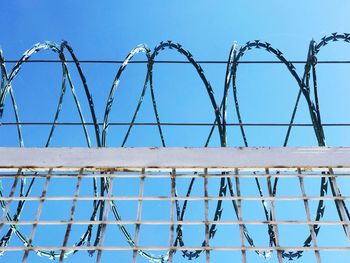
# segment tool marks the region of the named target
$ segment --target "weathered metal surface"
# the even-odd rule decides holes
[[[350,147],[322,147],[282,148],[275,148],[0,148],[0,168],[5,169],[22,167],[23,168],[58,168],[71,169],[85,168],[98,169],[119,169],[151,168],[151,169],[176,167],[185,168],[289,168],[297,167],[308,168],[325,168],[330,167],[341,168],[350,167]]]

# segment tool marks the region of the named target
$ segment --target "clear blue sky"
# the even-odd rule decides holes
[[[283,52],[288,60],[305,60],[311,38],[318,42],[323,36],[336,32],[350,32],[350,2],[344,0],[324,1],[256,1],[211,1],[207,0],[151,1],[54,1],[32,0],[13,1],[3,0],[0,6],[0,44],[6,59],[16,60],[35,43],[46,41],[60,42],[65,39],[73,48],[79,60],[92,59],[121,60],[138,44],[145,43],[152,49],[161,41],[170,40],[181,43],[198,60],[226,60],[234,40],[242,47],[247,41],[259,39],[268,42]],[[283,65],[239,65],[237,81],[243,121],[248,123],[263,122],[285,123],[289,121],[299,87]],[[210,122],[214,120],[209,100],[203,85],[191,65],[155,65],[154,82],[161,122]],[[12,83],[22,121],[52,121],[60,90],[61,68],[60,64],[26,64]],[[322,65],[317,65],[322,119],[324,123],[350,123],[349,92],[349,65]],[[122,77],[115,99],[110,121],[129,121],[142,87],[146,72],[146,65],[130,65]],[[119,66],[115,64],[82,64],[95,104],[98,120],[102,122],[107,96]],[[176,128],[163,128],[167,146],[203,146],[209,128],[188,127]],[[255,128],[247,128],[248,143],[253,146],[282,146],[286,128]],[[51,146],[84,146],[82,128],[58,127],[54,135]],[[161,146],[155,127],[133,129],[126,146]],[[224,83],[225,65],[204,65],[203,69],[214,90],[217,103],[221,101]],[[319,60],[350,60],[350,44],[334,43],[319,52]],[[41,146],[45,144],[48,127],[24,127],[25,146]],[[293,128],[290,144],[296,146],[311,146],[317,144],[312,128]],[[325,128],[327,145],[350,145],[349,128]],[[59,121],[78,121],[78,116],[68,89]],[[0,146],[18,146],[15,127],[2,126],[0,130]],[[75,68],[71,65],[71,73],[86,119],[91,121],[85,96]],[[125,128],[110,128],[107,146],[120,146]],[[148,92],[137,121],[154,121]],[[228,146],[243,146],[238,128],[231,128],[228,132]],[[245,55],[244,60],[275,60],[273,56],[258,50]],[[303,99],[295,121],[301,123],[311,122]],[[2,122],[15,120],[7,97]],[[185,59],[173,51],[164,51],[158,59]],[[32,59],[57,59],[56,54],[45,51],[35,55]],[[228,115],[229,122],[237,122],[230,93]],[[220,146],[217,134],[210,146]],[[304,65],[297,65],[297,72],[301,76]],[[96,146],[92,129],[90,129],[93,145]],[[141,54],[134,58],[142,60],[146,57]],[[10,73],[13,64],[8,63],[7,68]],[[33,262],[43,262],[33,256]],[[311,262],[306,258],[297,262]]]

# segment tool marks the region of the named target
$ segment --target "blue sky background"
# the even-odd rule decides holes
[[[226,60],[234,40],[242,47],[247,41],[259,39],[271,43],[273,47],[280,49],[288,60],[305,60],[311,38],[318,42],[323,36],[336,32],[350,32],[349,2],[344,0],[324,1],[204,1],[159,1],[44,1],[40,0],[24,1],[12,1],[2,0],[0,6],[0,45],[7,60],[16,60],[34,44],[49,40],[58,43],[65,39],[73,47],[78,59],[122,60],[137,44],[146,43],[152,50],[160,41],[171,40],[181,43],[198,60]],[[268,122],[285,123],[289,121],[299,87],[283,65],[277,64],[239,65],[237,81],[243,121],[249,123]],[[154,82],[161,122],[210,122],[214,120],[211,105],[203,85],[191,65],[156,65],[154,72]],[[61,68],[60,64],[25,64],[12,84],[19,108],[21,121],[52,121],[60,90]],[[324,123],[350,123],[349,92],[349,65],[337,65],[319,64],[317,68],[322,119]],[[146,74],[146,65],[129,65],[123,75],[116,95],[110,121],[130,121]],[[119,65],[115,64],[82,64],[94,101],[98,120],[102,121],[108,93]],[[167,146],[204,146],[209,127],[165,127],[164,132]],[[251,127],[246,129],[250,146],[282,146],[286,127]],[[78,127],[58,127],[54,135],[51,146],[85,146],[82,129]],[[135,127],[126,146],[161,146],[155,127]],[[203,69],[214,90],[217,102],[221,101],[226,65],[214,65],[202,64]],[[333,43],[319,52],[319,60],[350,60],[350,47],[348,43]],[[317,142],[311,127],[293,128],[289,145],[295,146],[316,146]],[[48,127],[27,127],[23,127],[25,146],[42,146],[46,141]],[[350,146],[349,127],[333,128],[325,128],[327,145]],[[79,121],[78,116],[68,89],[59,121]],[[0,146],[18,146],[15,127],[1,126],[0,131]],[[70,64],[71,74],[87,121],[91,121],[85,96],[75,68]],[[126,128],[112,127],[109,131],[107,146],[120,146]],[[154,121],[148,92],[137,121]],[[228,146],[243,146],[238,128],[228,128]],[[245,56],[243,60],[276,60],[273,56],[256,49]],[[311,123],[305,102],[303,98],[295,121],[301,123]],[[9,96],[6,101],[3,122],[14,121]],[[231,93],[229,97],[228,122],[237,122]],[[164,51],[158,59],[186,59],[173,51]],[[33,55],[33,59],[57,59],[56,54],[46,51]],[[332,243],[343,234],[339,226],[332,236],[324,236],[324,240],[332,238]],[[228,238],[224,231],[219,228],[215,243]],[[135,217],[134,211],[125,206],[124,217]],[[224,219],[232,219],[232,207],[228,205],[225,214]],[[325,211],[330,218],[336,216],[335,207]],[[302,258],[297,262],[313,262],[313,254],[309,257]],[[217,133],[210,146],[220,146]],[[247,193],[257,194],[256,189],[247,184]],[[256,209],[247,205],[246,214],[251,216]],[[281,191],[287,191],[289,182],[281,182]],[[67,262],[87,257],[83,252]],[[303,72],[303,65],[295,65],[300,76]],[[280,211],[286,216],[294,205]],[[310,191],[317,193],[319,186],[312,188],[314,184],[310,183]],[[264,262],[251,253],[253,262]],[[37,257],[31,257],[32,262],[45,262]],[[90,129],[93,146],[97,146],[91,128]],[[219,185],[213,181],[213,195]],[[115,229],[118,242],[124,242]],[[222,257],[220,262],[228,262],[232,259]],[[264,245],[263,235],[257,234],[258,238]],[[140,54],[135,59],[145,60],[144,55]],[[9,72],[14,64],[8,63],[7,67]],[[6,262],[7,255],[0,260]],[[262,219],[262,212],[256,216]],[[303,243],[297,240],[294,245]],[[150,185],[150,191],[156,190]],[[346,186],[342,191],[346,195]],[[300,203],[300,214],[303,208]],[[60,188],[55,186],[52,191]],[[199,185],[197,191],[202,191]],[[197,262],[203,262],[203,257]]]

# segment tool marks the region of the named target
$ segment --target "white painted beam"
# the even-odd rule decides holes
[[[326,168],[330,167],[339,168],[350,168],[350,147],[308,147],[296,148],[288,147],[286,148],[0,148],[0,166],[1,170],[6,170],[19,167],[28,168],[61,168],[72,169],[87,168],[106,169],[151,168],[268,168]]]

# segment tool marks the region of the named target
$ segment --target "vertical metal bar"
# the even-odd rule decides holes
[[[343,200],[335,200],[335,202],[338,213],[340,220],[341,221],[349,221],[350,219],[348,216],[348,220],[346,218],[346,214],[345,210],[346,210],[345,204]],[[336,182],[336,178],[335,178],[334,172],[332,168],[329,169],[330,174],[334,175],[334,176],[333,176],[329,178],[331,190],[334,197],[341,197],[341,194]],[[347,224],[343,224],[343,228],[350,243],[350,234],[349,225]]]
[[[22,171],[22,169],[20,168],[15,176],[14,182],[13,182],[8,198],[9,196],[9,199],[6,204],[4,209],[3,210],[2,220],[0,224],[0,232],[3,226],[10,208],[10,205],[12,201],[12,199],[11,199],[13,196],[18,183],[18,176]],[[1,206],[3,207],[5,202],[4,201],[0,201],[3,202]]]
[[[246,263],[247,262],[246,258],[246,254],[244,238],[244,232],[243,225],[241,224],[239,224],[240,232],[240,237],[241,247],[243,248],[241,252],[242,252],[242,263]],[[241,197],[240,182],[238,175],[238,170],[236,167],[235,171],[235,175],[236,175],[235,179],[236,185],[236,191],[237,197]],[[237,200],[237,204],[238,220],[241,221],[242,221],[242,214],[241,203],[241,199],[239,199]]]
[[[31,247],[37,229],[38,223],[42,210],[47,192],[47,191],[51,177],[52,171],[52,169],[49,169],[49,171],[46,177],[45,185],[44,185],[40,200],[36,213],[35,218],[35,222],[33,225],[33,226],[28,242],[27,247]],[[28,257],[29,253],[30,250],[25,250],[22,260],[22,263],[25,263]]]
[[[279,248],[280,248],[279,237],[278,228],[277,224],[273,224],[273,233],[274,233],[277,250],[278,262],[281,263],[283,262],[282,254]],[[265,171],[267,176],[267,181],[269,196],[272,197],[273,197],[273,193],[272,189],[271,178],[268,167]],[[276,219],[275,209],[274,200],[270,200],[271,218],[272,221],[275,221]]]
[[[301,176],[299,176],[299,181],[300,187],[302,194],[303,197],[305,197],[304,201],[304,205],[308,221],[311,221],[311,218],[309,204],[307,199],[306,198],[306,194],[304,182],[304,178]],[[314,225],[309,224],[309,228],[312,240],[313,245],[316,249],[317,245],[317,241],[316,237],[317,237],[314,229]],[[321,263],[321,259],[320,255],[319,250],[315,250],[315,254],[316,260],[317,263]],[[298,170],[298,174],[301,174],[301,171],[299,167]]]
[[[206,167],[204,170],[204,198],[205,196],[204,203],[204,209],[205,235],[205,245],[208,249],[209,246],[209,227],[208,223],[209,211],[208,189],[208,170]],[[210,251],[211,250],[207,249],[205,250],[206,256],[206,263],[210,263]]]
[[[83,169],[82,168],[79,172],[76,186],[73,200],[69,219],[67,223],[67,227],[64,238],[63,245],[61,246],[66,247],[68,242],[68,241],[72,226],[74,216],[76,207],[77,199],[79,194],[82,177],[83,173]],[[65,251],[64,248],[61,252],[59,260],[59,262],[63,262],[65,254]]]
[[[142,208],[142,200],[144,193],[144,186],[145,174],[145,170],[143,167],[141,177],[140,177],[139,196],[137,211],[137,216],[136,220],[137,222],[135,227],[135,231],[134,242],[136,248],[137,246],[138,246],[139,234],[141,224]],[[138,249],[134,249],[136,250],[133,250],[132,261],[134,263],[136,262],[137,250]]]
[[[98,249],[98,255],[97,253],[96,263],[100,263],[101,261],[103,244],[104,242],[105,234],[107,225],[104,223],[102,223],[101,235],[100,246],[101,248]],[[107,196],[109,199],[112,195],[113,177],[109,177],[111,178],[105,178],[105,180],[107,187]],[[103,222],[107,221],[108,217],[108,214],[110,206],[111,201],[107,201],[104,209]]]
[[[170,203],[170,221],[169,240],[169,260],[167,260],[171,263],[173,262],[173,256],[174,250],[173,252],[174,238],[174,206],[175,201],[172,199]],[[176,178],[175,180],[176,173],[176,169],[172,169],[171,176],[171,197],[174,198],[175,198],[176,194],[175,187],[176,189]]]
[[[1,201],[1,207],[3,211],[2,222],[1,220],[0,227],[0,232],[5,222],[5,219],[11,220],[9,213],[10,205],[12,201],[11,197],[13,197],[16,188],[18,183],[18,174],[19,176],[22,172],[22,168],[19,168],[16,175],[13,183],[8,197],[11,198],[7,201],[6,206],[4,201]],[[4,236],[2,241],[0,242],[1,246],[5,246],[9,240],[11,236],[6,238]],[[11,225],[10,227],[12,230],[15,226],[16,225]],[[0,250],[0,254],[2,254],[4,250]]]

